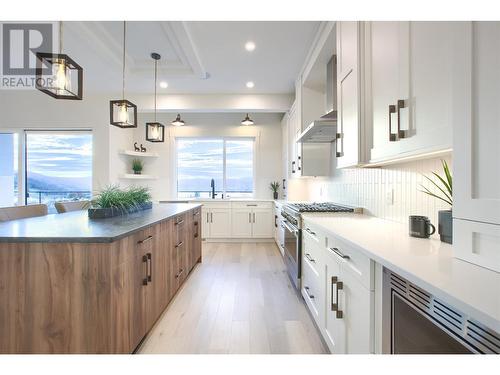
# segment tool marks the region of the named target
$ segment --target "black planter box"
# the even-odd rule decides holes
[[[126,209],[114,208],[92,208],[88,209],[88,217],[91,219],[97,219],[108,218],[133,213],[144,210],[151,209],[152,207],[152,202],[149,202]]]

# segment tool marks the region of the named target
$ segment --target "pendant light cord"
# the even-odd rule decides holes
[[[59,21],[59,54],[62,54],[63,46],[63,21]]]
[[[122,82],[122,100],[125,100],[124,94],[125,90],[125,80],[126,60],[126,21],[124,21],[123,24],[123,53]]]
[[[158,60],[155,59],[155,70],[154,79],[155,83],[154,94],[154,122],[156,122],[157,103],[157,66]]]

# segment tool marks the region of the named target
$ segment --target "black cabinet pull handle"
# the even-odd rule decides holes
[[[338,319],[342,319],[343,317],[343,313],[339,308],[339,299],[338,292],[339,290],[343,290],[343,282],[339,281],[337,277],[336,276],[332,276],[331,280],[332,286],[331,285],[332,291],[331,290],[332,296],[331,312],[332,311],[336,312],[336,318]],[[336,285],[335,300],[335,304],[333,301],[333,289],[334,283]]]
[[[145,278],[143,278],[142,284],[146,286],[147,284],[148,286],[148,257],[147,255],[143,255],[142,260],[145,265]]]
[[[182,274],[184,271],[184,269],[180,269],[180,271],[176,274],[175,278],[179,278]]]
[[[305,256],[309,261],[315,263],[315,261],[308,252],[307,254],[306,252]]]
[[[396,106],[394,105],[389,105],[389,122],[388,120],[389,128],[389,141],[392,142],[397,141],[398,139],[398,133],[392,133],[392,114],[396,113]],[[399,121],[398,119],[398,123],[399,125]]]
[[[308,228],[306,228],[306,232],[307,232],[312,235],[315,236],[316,236],[316,233]]]
[[[401,130],[401,116],[400,111],[401,109],[406,108],[405,101],[403,100],[398,100],[397,103],[397,124],[398,140],[402,138],[406,138],[406,132],[403,130]]]
[[[182,246],[183,245],[183,241],[179,242],[176,246],[175,244],[175,248],[178,248]]]
[[[149,262],[149,273],[147,277],[149,283],[150,282],[152,281],[152,255],[151,253],[147,253],[147,258]]]
[[[292,163],[292,173],[296,173],[295,168],[295,163],[297,162],[293,161],[292,161],[291,165]]]
[[[175,225],[179,225],[185,222],[183,221],[185,220],[181,220],[176,222],[175,221]]]
[[[341,133],[337,133],[336,136],[335,140],[336,150],[336,157],[342,157],[344,156],[343,145],[343,134]],[[341,144],[342,145],[342,149],[338,146]]]
[[[275,215],[275,225],[276,229],[278,226],[277,221],[278,217],[279,216]]]
[[[144,239],[137,242],[137,244],[142,244],[151,240],[153,237],[154,236],[150,235]]]
[[[336,247],[333,247],[329,249],[332,250],[335,254],[343,259],[347,260],[350,259],[350,256],[344,254],[337,248]]]
[[[309,288],[310,287],[306,286],[304,288],[306,291],[306,293],[310,299],[314,299],[315,298],[314,295],[309,294]]]

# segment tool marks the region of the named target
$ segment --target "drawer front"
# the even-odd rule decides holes
[[[323,303],[324,297],[322,293],[321,283],[322,279],[310,265],[310,264],[304,261],[302,272],[302,294],[305,301],[319,328],[323,326]]]
[[[244,202],[232,202],[232,208],[246,208],[250,209],[257,208],[272,208],[273,206],[273,202],[255,201],[248,201]]]
[[[231,206],[231,202],[225,201],[227,202],[208,201],[210,202],[202,202],[203,208],[207,209],[218,208],[230,208]]]
[[[458,219],[453,219],[453,252],[455,257],[466,261],[495,271],[500,273],[500,225],[477,222]]]
[[[324,247],[320,246],[322,241],[319,241],[318,237],[314,237],[310,234],[302,231],[303,235],[302,252],[303,263],[307,262],[312,267],[315,272],[319,275],[323,266],[324,262]]]
[[[357,279],[361,282],[362,285],[372,291],[374,287],[374,264],[372,260],[358,250],[349,245],[345,242],[333,236],[328,236],[327,243],[327,254],[342,261],[342,266],[344,271],[349,272]]]

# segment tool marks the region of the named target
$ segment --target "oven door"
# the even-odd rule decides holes
[[[300,269],[301,261],[301,233],[299,229],[291,225],[285,220],[283,221],[284,237],[284,257],[285,263],[287,267],[288,273],[293,283],[298,290],[299,288],[299,282],[301,275]]]

